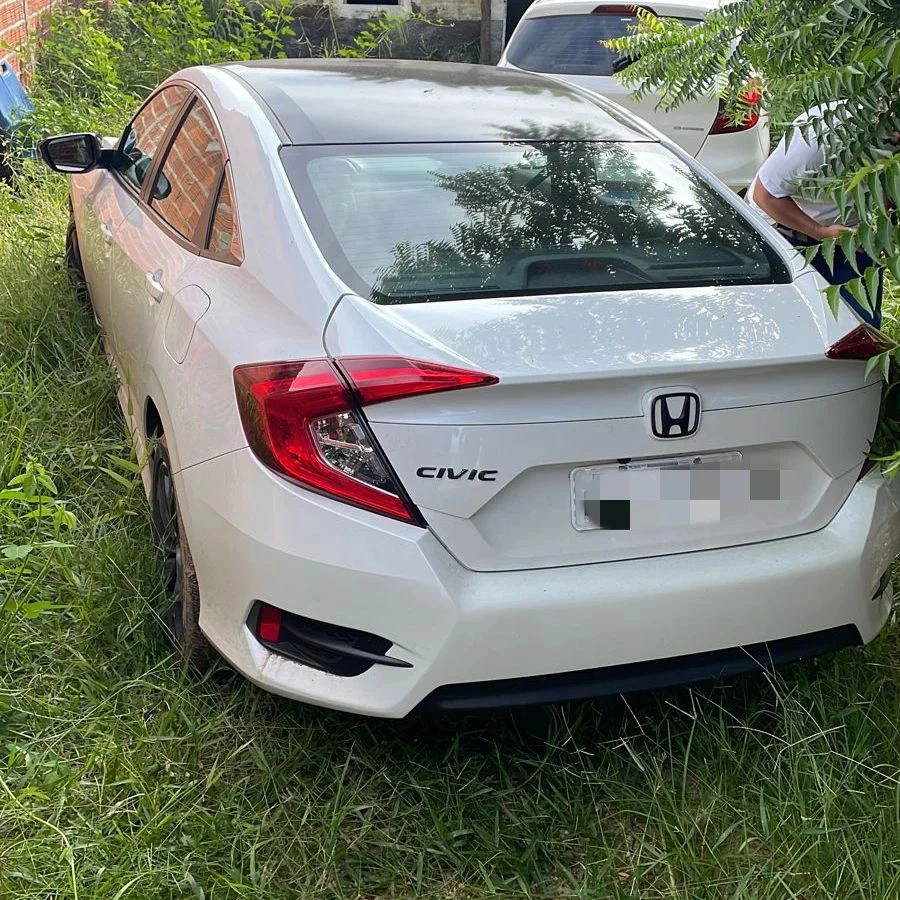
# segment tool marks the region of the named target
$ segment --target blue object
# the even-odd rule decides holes
[[[13,131],[22,116],[34,107],[28,98],[16,72],[6,58],[0,60],[0,134],[8,134]]]
[[[847,282],[859,277],[859,273],[864,272],[874,261],[862,250],[856,252],[856,267],[852,265],[840,245],[836,244],[834,248],[833,270],[828,264],[820,250],[811,261],[811,264],[829,284],[842,286],[840,293],[843,300],[868,324],[880,329],[882,322],[882,305],[884,282],[884,274],[883,267],[879,265],[876,296],[868,298],[872,308],[871,312],[863,308],[849,290],[843,287]],[[817,243],[804,235],[793,232],[787,238],[795,247],[802,248],[810,247]]]

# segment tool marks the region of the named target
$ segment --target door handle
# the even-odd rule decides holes
[[[113,240],[113,233],[112,229],[108,223],[105,222],[101,224],[101,231],[103,239],[106,244],[111,244]]]
[[[160,279],[162,272],[146,272],[146,280],[149,292],[154,299],[158,302],[163,298],[164,292],[164,288]]]

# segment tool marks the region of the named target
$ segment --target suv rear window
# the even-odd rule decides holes
[[[329,264],[354,291],[378,303],[400,303],[473,297],[604,291],[641,288],[762,283],[789,280],[787,270],[774,251],[726,202],[694,176],[677,157],[654,143],[560,142],[485,144],[285,147],[281,157],[316,240]]]
[[[528,18],[521,22],[507,50],[507,60],[516,67],[534,72],[569,75],[611,76],[614,72],[614,64],[619,56],[600,42],[627,35],[630,26],[636,25],[637,19],[634,15],[610,12],[598,14],[579,14]],[[695,25],[702,20],[683,18],[682,22],[687,25]]]

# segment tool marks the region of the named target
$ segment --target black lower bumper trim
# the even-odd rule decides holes
[[[435,690],[420,704],[421,708],[437,711],[468,711],[574,701],[616,694],[628,694],[705,681],[761,670],[772,671],[775,667],[861,643],[861,636],[854,625],[846,625],[812,633],[741,647],[711,651],[663,659],[565,673],[446,685]]]
[[[412,663],[386,655],[393,645],[391,641],[381,636],[346,627],[320,621],[281,610],[280,639],[276,642],[263,640],[258,633],[257,624],[263,603],[256,600],[247,619],[247,627],[260,643],[270,650],[309,667],[343,677],[355,677],[367,671],[374,665],[402,668],[412,668]]]

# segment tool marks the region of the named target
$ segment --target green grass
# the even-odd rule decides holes
[[[130,452],[113,396],[114,382],[88,317],[59,268],[66,199],[61,182],[36,174],[0,197],[0,484],[23,472],[30,456],[45,466],[76,525],[69,531],[61,514],[22,521],[22,499],[0,499],[0,546],[67,542],[69,547],[38,546],[24,559],[0,560],[0,898],[76,898],[635,897],[702,898],[900,898],[900,633],[892,624],[873,646],[790,668],[775,682],[761,678],[520,715],[371,722],[266,696],[224,668],[201,680],[175,667],[158,623],[167,603],[154,570],[146,509],[138,480],[125,461]]]

